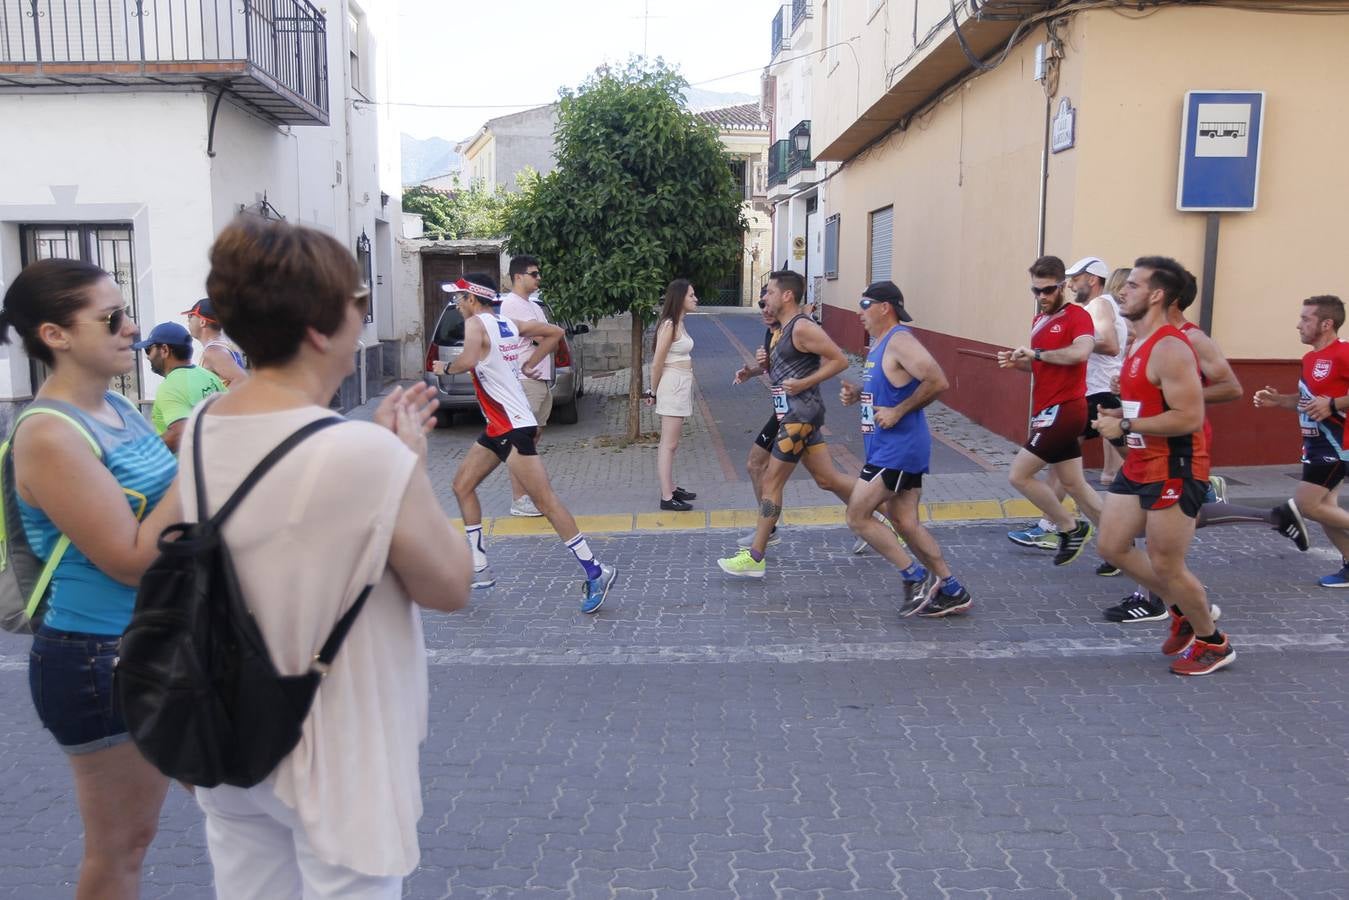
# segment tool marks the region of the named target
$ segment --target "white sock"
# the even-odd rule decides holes
[[[465,532],[472,555],[474,571],[480,571],[488,566],[488,562],[483,544],[482,525],[465,525]]]
[[[1041,518],[1038,524],[1040,529],[1044,531],[1054,533],[1058,531],[1057,526],[1052,522],[1044,518]]]
[[[583,534],[579,533],[565,544],[572,553],[585,571],[588,579],[593,579],[599,577],[601,570],[593,555]]]

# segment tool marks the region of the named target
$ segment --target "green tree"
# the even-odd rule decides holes
[[[514,255],[529,253],[544,260],[547,272],[545,290],[550,304],[572,320],[593,322],[608,315],[632,313],[631,377],[628,404],[628,439],[638,438],[644,330],[658,312],[664,286],[675,277],[686,277],[707,295],[739,260],[746,225],[728,160],[714,128],[696,119],[683,104],[686,81],[661,61],[633,60],[622,70],[599,69],[579,89],[562,91],[556,135],[556,169],[545,176],[526,179],[507,217],[508,249]]]
[[[403,191],[403,210],[423,216],[424,236],[434,239],[497,238],[505,236],[506,214],[516,198],[500,187],[488,192],[476,184],[472,188],[444,191],[420,185]]]
[[[440,239],[448,237],[455,228],[455,212],[450,195],[446,192],[422,185],[405,189],[402,195],[402,207],[405,212],[421,215],[423,222],[423,232],[426,237]]]

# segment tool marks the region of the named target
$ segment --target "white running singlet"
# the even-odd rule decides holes
[[[515,429],[536,426],[536,421],[520,383],[518,368],[507,361],[502,352],[502,343],[512,347],[520,338],[519,330],[511,320],[485,312],[476,316],[485,327],[489,341],[488,354],[473,368],[472,375],[477,398],[487,422],[486,433],[491,437],[498,437]]]

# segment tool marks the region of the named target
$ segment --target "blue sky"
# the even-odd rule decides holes
[[[395,107],[401,130],[420,138],[435,136],[457,139],[467,136],[487,119],[556,99],[558,87],[577,85],[602,62],[625,61],[630,54],[642,52],[645,37],[649,56],[661,56],[678,67],[688,80],[707,90],[759,94],[759,73],[769,60],[771,20],[782,0],[494,0],[469,4],[455,0],[399,0],[399,29],[393,97],[381,98],[403,104]],[[410,104],[442,106],[481,105],[491,108],[427,108]],[[643,14],[648,7],[651,16],[645,36]],[[719,78],[746,68],[752,71],[729,78]]]

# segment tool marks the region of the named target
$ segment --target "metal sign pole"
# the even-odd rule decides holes
[[[1211,212],[1206,215],[1206,230],[1200,301],[1200,328],[1207,334],[1212,336],[1212,326],[1220,219],[1220,213]]]

